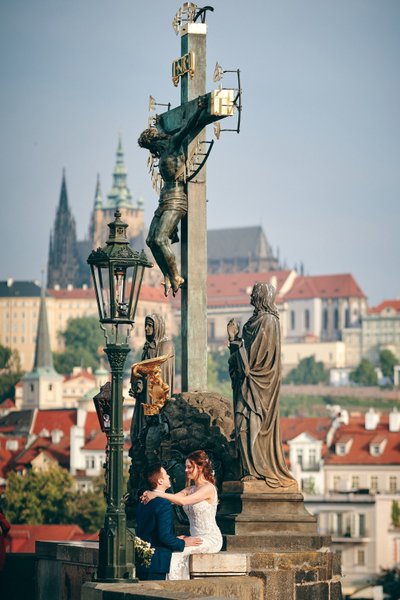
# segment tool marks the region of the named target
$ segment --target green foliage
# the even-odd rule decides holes
[[[54,467],[47,471],[29,471],[22,476],[14,472],[10,474],[4,496],[6,507],[7,516],[12,523],[19,524],[68,524],[72,523],[78,525],[87,533],[95,532],[103,526],[106,505],[103,493],[104,481],[103,477],[96,478],[93,483],[93,489],[86,492],[76,492],[73,478],[68,471],[59,467]]]
[[[0,345],[0,369],[2,369],[6,368],[9,360],[11,356],[12,352],[10,348]]]
[[[210,392],[215,392],[219,393],[223,396],[230,398],[232,394],[232,390],[230,380],[228,381],[225,376],[222,366],[222,359],[218,355],[220,353],[208,353],[207,360],[207,376],[208,388]],[[228,369],[227,359],[226,361],[226,369]]]
[[[363,358],[358,366],[355,370],[350,373],[350,380],[360,385],[367,386],[374,386],[378,385],[378,379],[374,367],[371,362],[367,359]]]
[[[73,479],[69,472],[59,467],[54,467],[47,471],[29,471],[23,475],[12,472],[8,478],[5,496],[7,514],[10,522],[17,524],[62,524],[71,522],[71,508],[75,496],[73,492]]]
[[[299,385],[306,384],[328,383],[329,375],[328,371],[324,367],[324,363],[316,361],[314,356],[310,356],[301,360],[296,368],[292,369],[284,380],[285,383],[291,383]]]
[[[104,485],[104,477],[100,476],[93,481],[93,489],[85,492],[78,493],[74,500],[71,517],[73,523],[78,525],[87,533],[93,533],[99,530],[103,525],[106,508],[106,504],[103,491]]]
[[[98,317],[81,317],[69,320],[66,330],[59,335],[64,339],[65,347],[65,351],[61,353],[53,353],[54,364],[57,371],[64,374],[70,374],[74,366],[91,367],[94,369],[98,368],[100,353],[105,344],[105,340],[99,325]]]
[[[392,525],[395,527],[400,527],[400,505],[398,501],[393,499],[392,504],[391,511],[391,515]]]
[[[15,395],[15,384],[20,380],[23,375],[23,371],[21,369],[19,354],[17,350],[11,350],[10,348],[0,345],[0,402],[8,398],[14,399]]]
[[[380,367],[382,371],[383,376],[390,378],[393,382],[394,370],[394,366],[400,363],[398,359],[389,349],[385,349],[380,351],[379,357],[379,361]]]
[[[400,597],[400,567],[395,567],[391,569],[382,569],[381,574],[378,579],[373,583],[376,585],[382,585],[385,597],[389,600],[398,600]]]

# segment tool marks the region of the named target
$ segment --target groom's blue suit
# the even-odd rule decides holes
[[[137,525],[136,532],[141,539],[148,541],[155,550],[151,560],[151,565],[147,568],[140,564],[137,567],[137,575],[139,579],[154,580],[164,580],[170,568],[171,555],[173,551],[183,551],[185,544],[184,540],[175,537],[173,525],[173,517],[172,506],[170,502],[162,498],[155,498],[146,504],[139,503],[137,507],[136,516]]]

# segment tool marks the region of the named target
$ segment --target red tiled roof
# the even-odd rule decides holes
[[[0,405],[0,409],[6,409],[10,408],[11,409],[15,408],[15,404],[12,399],[8,398],[7,397]],[[16,385],[18,385],[17,383]]]
[[[8,472],[10,468],[10,465],[13,459],[23,448],[25,444],[26,439],[22,437],[4,436],[0,436],[0,477],[5,479]],[[18,448],[15,450],[10,450],[6,448],[7,441],[14,440],[18,442]]]
[[[380,314],[384,312],[388,309],[392,309],[398,313],[400,313],[400,300],[386,300],[374,307],[369,310],[369,313],[374,314]]]
[[[90,381],[95,381],[95,376],[90,372],[85,369],[83,369],[78,372],[77,373],[65,376],[64,381],[64,383],[77,379],[82,378],[84,378]]]
[[[47,429],[50,434],[52,430],[58,429],[62,431],[65,436],[70,436],[70,428],[76,424],[76,419],[77,409],[51,409],[45,410],[39,409],[36,413],[32,433],[39,435],[43,429]]]
[[[73,288],[69,290],[67,289],[54,290],[56,289],[49,289],[47,294],[57,299],[82,299],[95,300],[95,293],[93,288],[89,288],[85,289],[81,288]],[[147,302],[159,302],[164,303],[168,302],[167,298],[164,295],[162,286],[158,286],[156,287],[143,284],[141,288],[139,304],[144,301]],[[129,294],[129,285],[127,289],[127,294]]]
[[[18,455],[13,462],[13,465],[17,470],[30,465],[35,458],[43,452],[58,463],[61,467],[69,467],[70,452],[69,435],[68,438],[62,438],[60,442],[56,444],[52,443],[51,438],[40,437],[36,438],[32,444]]]
[[[9,534],[11,545],[10,552],[18,552],[35,553],[35,541],[77,541],[90,539],[93,540],[93,534],[85,534],[79,526],[75,525],[30,525],[26,524],[22,525],[12,525]]]
[[[351,416],[348,425],[341,425],[336,432],[331,451],[325,459],[325,464],[332,465],[356,465],[358,464],[371,465],[383,464],[400,465],[400,432],[389,432],[388,415],[383,415],[375,430],[366,430],[364,416]],[[349,452],[345,456],[335,454],[334,447],[337,441],[342,441],[344,437],[353,439]],[[377,456],[370,455],[370,444],[375,443],[378,438],[380,441],[387,440],[386,444],[381,455]]]
[[[337,275],[307,276],[300,276],[295,279],[292,287],[284,296],[284,300],[291,300],[317,298],[328,298],[351,297],[366,298],[365,294],[358,285],[351,274],[339,274]]]
[[[106,434],[100,431],[98,431],[93,438],[89,439],[89,441],[83,446],[83,450],[104,450],[106,446]]]
[[[276,271],[260,273],[238,273],[212,274],[208,275],[208,306],[226,306],[249,305],[249,298],[252,286],[258,281],[265,282],[274,282],[276,286],[278,296],[283,285],[286,281],[291,272],[290,270],[284,270],[280,271]]]
[[[289,441],[295,438],[302,433],[307,433],[315,439],[324,441],[331,426],[331,420],[326,417],[307,417],[303,418],[295,417],[281,417],[281,433],[283,442]]]

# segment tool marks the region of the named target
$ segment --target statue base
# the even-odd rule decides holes
[[[305,509],[303,496],[294,485],[294,492],[287,489],[272,490],[262,481],[230,481],[223,484],[221,499],[221,506],[217,516],[218,523],[226,539],[226,550],[251,549],[261,551],[276,551],[284,547],[287,551],[288,545],[295,550],[315,550],[330,544],[330,538],[319,536],[317,530],[317,519]]]

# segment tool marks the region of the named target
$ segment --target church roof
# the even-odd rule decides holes
[[[4,416],[0,418],[0,432],[7,433],[11,433],[14,435],[28,435],[31,427],[32,419],[35,410],[29,409],[27,410],[13,411]]]
[[[208,230],[207,236],[208,252],[208,260],[232,259],[242,257],[248,258],[251,257],[258,258],[261,249],[261,256],[269,256],[271,251],[265,235],[261,226],[251,226],[247,227],[228,228],[213,230]]]

